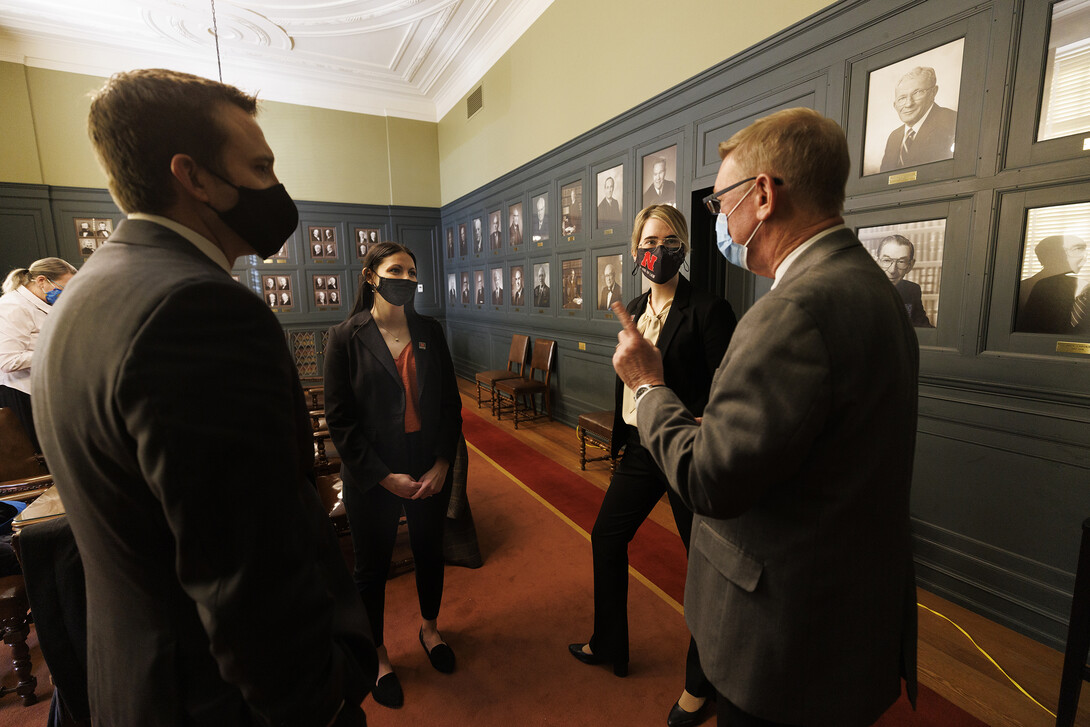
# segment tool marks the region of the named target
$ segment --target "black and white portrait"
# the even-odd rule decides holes
[[[495,252],[501,250],[503,245],[501,226],[501,214],[499,209],[489,214],[489,246],[491,250]]]
[[[1037,140],[1042,141],[1090,132],[1090,117],[1085,104],[1087,61],[1087,50],[1090,45],[1090,4],[1085,0],[1065,0],[1054,4],[1052,8]],[[1084,100],[1074,112],[1071,103],[1072,89],[1080,89],[1074,93]]]
[[[475,254],[479,254],[483,252],[483,243],[482,218],[475,218],[473,221],[473,250]]]
[[[459,241],[459,255],[463,257],[467,256],[468,252],[468,245],[466,224],[464,223],[458,225]]]
[[[899,294],[910,322],[917,328],[931,328],[938,325],[938,311],[946,222],[945,218],[863,228],[858,231],[859,238]]]
[[[622,192],[623,188],[623,165],[618,165],[610,169],[599,173],[596,178],[597,196],[597,229],[605,229],[619,226],[623,218]]]
[[[490,269],[491,291],[490,290],[491,303],[498,306],[504,304],[504,276],[502,267],[494,267]]]
[[[642,207],[654,204],[665,204],[677,207],[676,177],[677,145],[644,156],[642,160],[643,184]]]
[[[582,214],[583,206],[582,202],[583,190],[582,182],[578,181],[564,186],[561,190],[561,230],[563,235],[570,236],[577,234],[582,231]]]
[[[470,304],[470,278],[468,270],[461,273],[461,290],[460,297],[463,304]]]
[[[522,211],[523,207],[522,202],[509,206],[508,232],[509,236],[509,244],[516,249],[523,243],[523,218]]]
[[[454,304],[458,302],[459,298],[457,284],[457,277],[456,273],[448,273],[447,278],[448,302],[450,304]]]
[[[613,302],[623,302],[621,282],[622,264],[622,254],[598,256],[596,260],[598,286],[599,290],[597,304],[598,310],[609,310]]]
[[[551,301],[550,290],[550,264],[546,262],[533,265],[534,276],[533,299],[533,306],[541,308],[548,307]]]
[[[476,270],[474,273],[474,302],[480,305],[486,302],[485,286],[484,279],[484,270]]]
[[[453,228],[448,227],[446,231],[446,255],[448,259],[454,259],[454,249]]]
[[[1060,335],[1090,335],[1090,267],[1088,257],[1088,244],[1090,240],[1090,202],[1034,208],[1027,211],[1019,289],[1014,331]]]
[[[952,158],[954,154],[954,145],[963,61],[964,37],[952,42],[871,72],[868,77],[867,108],[863,163],[863,174],[884,173]]]
[[[583,292],[582,273],[583,263],[582,259],[562,260],[562,308],[569,310],[581,310],[583,303]]]
[[[370,228],[354,228],[354,243],[355,253],[359,261],[362,261],[370,246],[377,241],[378,235],[378,230]]]
[[[524,268],[521,264],[512,266],[510,275],[511,281],[510,289],[511,305],[514,307],[519,307],[527,304],[527,295],[524,284]]]
[[[531,221],[531,240],[536,243],[539,242],[546,242],[549,238],[549,220],[548,193],[532,198],[531,209],[532,218]]]

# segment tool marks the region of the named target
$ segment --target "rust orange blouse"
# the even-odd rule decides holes
[[[405,433],[418,432],[422,429],[418,411],[418,392],[415,359],[412,342],[403,349],[397,360],[396,364],[406,395],[406,404],[404,420]]]

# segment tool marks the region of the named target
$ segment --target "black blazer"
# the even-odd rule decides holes
[[[404,430],[405,390],[393,358],[370,312],[363,311],[330,329],[325,355],[324,384],[327,422],[331,437],[342,460],[341,476],[344,484],[365,492],[391,473],[404,473],[419,478],[441,457],[453,464],[461,431],[461,402],[450,353],[440,324],[433,319],[406,311],[416,364],[422,443],[417,452],[426,452],[427,456],[413,456]]]
[[[679,281],[672,305],[656,345],[662,353],[666,385],[672,389],[694,416],[701,416],[707,402],[712,379],[726,351],[737,322],[733,309],[728,302],[701,289],[694,288],[685,276],[679,274]],[[623,419],[622,400],[624,386],[620,378],[616,376],[615,389],[615,413],[612,436],[611,455],[616,456],[627,440],[626,430],[628,425]],[[644,313],[650,295],[648,291],[627,305],[627,312],[636,320]]]

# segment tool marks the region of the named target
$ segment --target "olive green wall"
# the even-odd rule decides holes
[[[342,203],[439,207],[438,141],[436,124],[330,110],[273,102],[262,102],[259,120],[277,157],[277,173],[295,199]],[[0,182],[73,187],[105,188],[106,183],[85,132],[90,93],[102,86],[104,78],[34,68],[0,61],[0,94],[5,110],[0,116]]]
[[[717,4],[699,0],[630,0],[622,4],[573,0],[557,0],[482,78],[484,107],[467,121],[464,97],[439,122],[439,147],[443,205],[449,203],[741,51],[833,4],[833,0],[794,0],[776,5],[774,12],[761,2]]]

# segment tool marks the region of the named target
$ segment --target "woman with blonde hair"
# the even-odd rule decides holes
[[[25,429],[36,450],[40,451],[34,427],[30,401],[31,389],[31,364],[38,334],[50,308],[76,270],[72,265],[59,258],[50,257],[37,260],[28,268],[14,268],[4,280],[0,300],[0,407],[11,407]]]
[[[639,212],[634,222],[630,250],[635,266],[650,283],[650,290],[630,301],[626,308],[641,334],[661,350],[666,383],[676,392],[695,418],[701,416],[708,399],[712,378],[723,357],[736,324],[735,314],[726,301],[694,286],[679,272],[689,251],[688,230],[684,215],[671,205],[650,205]],[[592,531],[594,623],[591,640],[569,645],[570,654],[584,664],[611,664],[615,676],[627,676],[629,659],[629,641],[627,607],[628,571],[628,544],[663,494],[667,494],[679,535],[688,551],[693,515],[669,485],[664,474],[640,440],[636,419],[636,402],[642,391],[632,392],[616,377],[611,454],[615,456],[623,446],[624,452],[616,467]],[[667,716],[668,727],[692,727],[704,721],[710,713],[703,708],[714,691],[701,668],[695,642],[689,640],[684,691]]]

